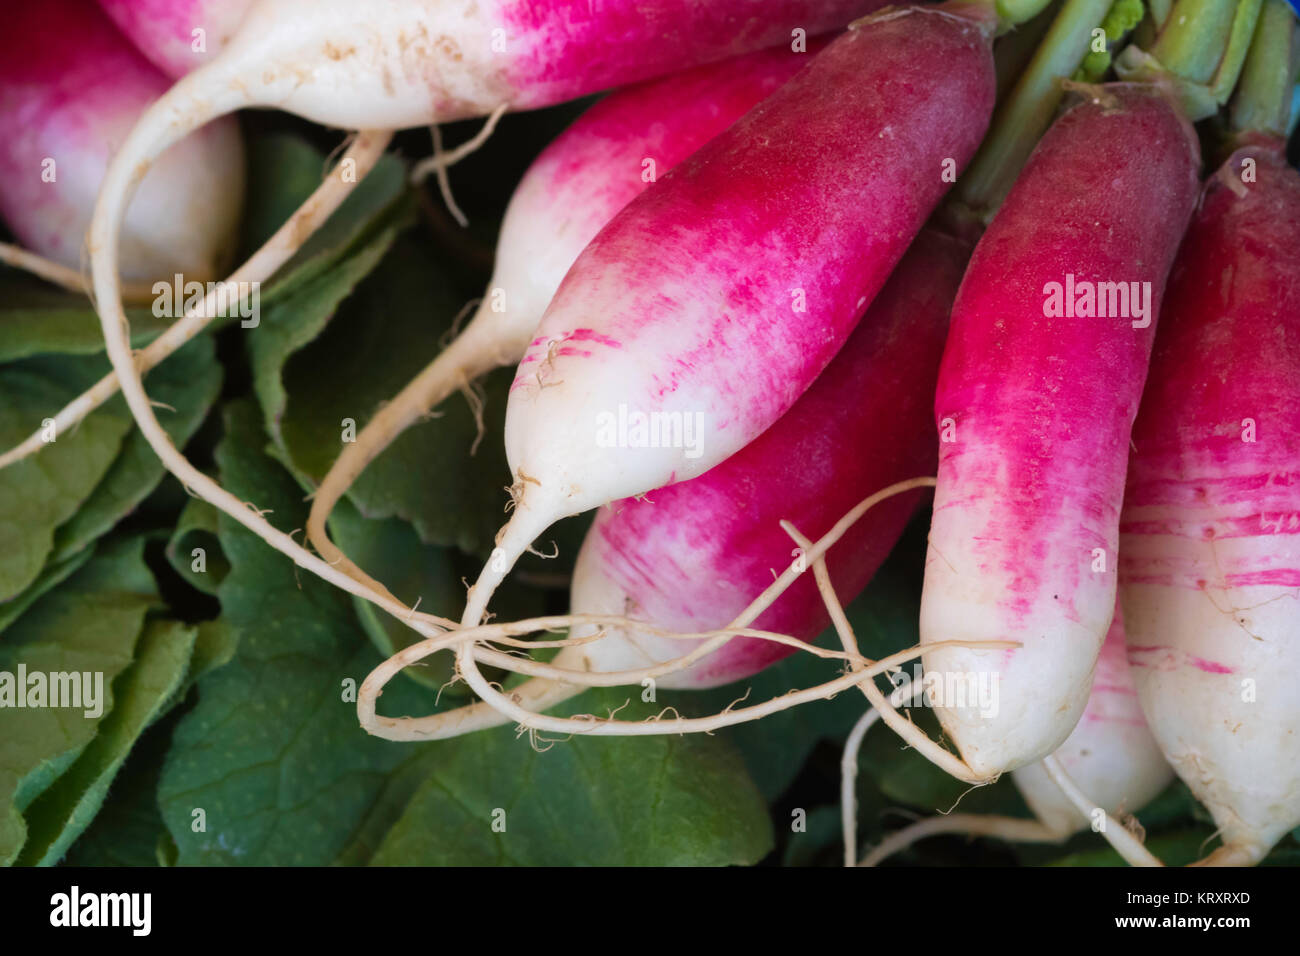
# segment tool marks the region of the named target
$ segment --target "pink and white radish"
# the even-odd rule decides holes
[[[996,706],[952,700],[935,709],[942,725],[961,753],[963,778],[981,782],[1048,756],[1066,740],[1086,705],[1092,673],[1115,606],[1114,564],[1130,430],[1142,389],[1164,282],[1196,199],[1199,152],[1194,132],[1177,108],[1153,88],[1118,83],[1093,89],[1091,100],[1071,109],[1047,132],[975,251],[955,306],[934,408],[941,435],[939,471],[921,611],[921,643],[952,640],[1017,640],[1023,646],[998,651],[953,647],[926,653],[925,669],[952,680],[977,677],[996,692]],[[897,730],[914,733],[897,715],[885,715]]]
[[[564,275],[587,244],[632,199],[791,77],[823,43],[812,39],[805,54],[781,47],[723,61],[617,91],[594,105],[537,157],[517,186],[501,225],[494,271],[484,298],[464,331],[366,425],[355,442],[347,443],[315,492],[307,527],[309,538],[325,557],[361,574],[329,540],[324,525],[335,504],[370,461],[380,454],[400,433],[465,384],[497,367],[519,363]]]
[[[933,472],[936,448],[927,420],[950,310],[970,246],[928,228],[923,230],[835,359],[784,416],[752,442],[704,475],[602,508],[588,532],[575,567],[571,596],[572,614],[627,616],[669,631],[695,634],[724,628],[772,583],[774,570],[789,565],[792,548],[781,520],[820,537],[865,497],[899,481]],[[920,491],[888,499],[864,515],[829,552],[826,559],[839,594],[851,601],[871,579],[920,501]],[[618,672],[672,661],[699,645],[650,633],[614,629],[596,642],[564,648],[553,664],[581,671]],[[748,677],[796,650],[789,645],[738,636],[684,670],[658,678],[660,687],[706,689]],[[830,621],[810,575],[801,577],[752,623],[757,628],[809,641]],[[507,719],[487,703],[419,720],[384,722],[374,732],[397,739],[427,739],[457,735],[503,723]],[[513,698],[531,709],[545,709],[580,692],[582,687],[536,678],[510,691]],[[579,622],[570,631],[574,638],[595,635],[597,627]]]
[[[941,7],[894,10],[856,22],[796,77],[623,210],[586,248],[563,281],[518,370],[507,410],[504,441],[515,482],[515,514],[498,539],[498,550],[471,591],[462,623],[476,625],[495,586],[533,539],[559,518],[701,474],[748,443],[781,416],[828,364],[944,192],[944,168],[962,167],[978,144],[991,110],[994,85],[990,41],[995,19],[987,8]],[[691,440],[622,433],[631,416],[698,429]]]
[[[1077,725],[1053,756],[1087,797],[1108,814],[1131,814],[1145,805],[1168,786],[1174,775],[1146,724],[1128,664],[1122,613],[1117,606],[1097,663],[1087,704]],[[1060,842],[1091,823],[1062,791],[1041,761],[1013,770],[1012,779],[1034,815],[1034,820],[954,813],[922,820],[890,835],[862,861],[862,865],[873,865],[920,839],[941,834],[961,834],[999,837],[1016,842]],[[852,799],[851,775],[846,782],[847,799]]]
[[[168,89],[168,80],[136,52],[91,0],[51,0],[40,4],[20,4],[7,11],[0,35],[0,214],[27,249],[73,270],[79,270],[93,205],[110,160],[144,110]],[[171,279],[176,272],[200,282],[216,278],[229,261],[242,208],[244,169],[242,142],[237,125],[227,118],[169,148],[141,185],[140,197],[127,215],[121,239],[122,275],[135,280]]]
[[[1122,611],[1117,607],[1097,661],[1088,701],[1077,725],[1053,755],[1086,796],[1109,814],[1131,814],[1145,805],[1172,781],[1174,774],[1145,721],[1127,659],[1126,640]],[[1039,821],[1062,838],[1091,824],[1063,794],[1040,761],[1013,771],[1014,783]]]
[[[374,131],[443,122],[507,108],[531,108],[788,40],[800,30],[811,34],[839,27],[858,10],[873,8],[879,0],[724,0],[706,5],[690,0],[615,0],[578,7],[555,0],[254,0],[235,35],[210,62],[179,80],[139,121],[110,166],[90,226],[94,290],[109,358],[133,417],[159,458],[185,485],[299,564],[402,617],[410,611],[382,590],[363,585],[321,561],[199,471],[173,447],[155,417],[129,348],[129,329],[120,301],[118,233],[140,178],[169,144],[221,115],[247,107],[275,107],[333,126],[364,128],[359,141],[375,140]],[[266,277],[250,267],[239,278],[255,282]]]
[[[151,62],[172,78],[179,78],[209,61],[224,48],[239,26],[254,0],[96,0],[101,8],[112,18],[119,28]]]
[[[1294,251],[1300,247],[1300,174],[1286,165],[1281,138],[1264,136],[1238,150],[1208,183],[1174,270],[1148,386],[1137,421],[1122,526],[1120,582],[1129,628],[1130,659],[1147,719],[1171,764],[1218,823],[1224,844],[1205,861],[1214,864],[1256,864],[1300,819],[1300,551],[1300,273]]]

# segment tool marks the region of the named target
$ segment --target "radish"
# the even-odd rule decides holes
[[[1138,421],[1122,524],[1121,590],[1129,625],[1129,654],[1147,720],[1174,768],[1216,820],[1224,843],[1203,862],[1210,864],[1255,864],[1300,820],[1300,695],[1293,684],[1300,667],[1300,428],[1295,416],[1300,387],[1300,276],[1293,250],[1300,248],[1300,175],[1286,165],[1281,137],[1290,81],[1286,82],[1274,134],[1252,134],[1207,184],[1171,281],[1166,311]]]
[[[1123,615],[1118,605],[1097,662],[1087,703],[1078,724],[1053,755],[1086,794],[1109,813],[1134,813],[1157,795],[1173,780],[1173,770],[1164,758],[1144,719],[1127,659]],[[1046,828],[1063,839],[1090,823],[1064,796],[1041,763],[1027,765],[1013,772],[1013,779],[1029,807]]]
[[[109,358],[133,417],[158,457],[185,485],[298,563],[410,621],[409,610],[384,591],[358,582],[321,561],[199,471],[172,446],[154,414],[129,348],[129,327],[120,301],[118,232],[140,178],[166,146],[217,117],[245,107],[271,106],[338,127],[363,127],[361,140],[374,140],[383,130],[481,115],[504,107],[533,108],[702,62],[838,27],[854,12],[874,7],[879,0],[772,0],[759,6],[751,0],[729,0],[706,5],[690,0],[611,0],[586,8],[532,0],[433,2],[422,0],[254,0],[235,35],[210,62],[179,80],[140,120],[110,166],[91,223],[91,261],[97,303]],[[254,282],[266,277],[251,268],[240,278]]]
[[[515,515],[498,538],[498,548],[470,594],[462,624],[478,623],[491,592],[531,541],[557,519],[701,474],[745,445],[783,414],[829,362],[947,187],[942,170],[964,165],[977,145],[991,110],[994,86],[990,41],[995,19],[988,8],[951,7],[897,9],[859,21],[815,58],[809,67],[623,210],[589,245],[566,276],[519,367],[507,409],[505,442],[514,480]],[[664,428],[656,438],[634,424],[650,418]],[[462,671],[471,652],[464,646],[459,654]]]
[[[1097,663],[1088,701],[1080,720],[1054,756],[1076,784],[1108,814],[1130,813],[1144,806],[1167,786],[1174,776],[1144,720],[1127,662],[1122,612],[1117,606]],[[922,820],[892,834],[862,860],[861,865],[871,866],[924,837],[948,833],[1001,837],[1016,842],[1061,842],[1091,822],[1061,791],[1042,762],[1026,765],[1012,772],[1013,781],[1036,819],[953,814]],[[850,754],[846,748],[846,762],[854,771],[845,775],[844,800],[852,801],[857,749],[862,737],[860,732]],[[854,863],[852,824],[845,830],[850,863]]]
[[[1177,108],[1152,87],[1114,84],[1092,89],[1091,99],[1069,111],[1047,132],[975,251],[956,302],[934,407],[941,437],[938,479],[921,608],[921,644],[950,639],[1019,641],[1022,646],[994,652],[955,647],[925,654],[925,669],[952,683],[975,681],[993,690],[995,706],[953,699],[936,706],[937,717],[963,758],[945,766],[976,783],[1047,757],[1068,738],[1086,704],[1091,676],[1116,604],[1114,567],[1129,434],[1143,384],[1164,282],[1197,195],[1198,146],[1193,130]],[[897,714],[881,715],[910,740],[937,749]]]
[[[98,4],[146,57],[172,78],[179,78],[212,59],[228,42],[239,26],[253,0],[97,0]]]
[[[0,214],[28,250],[78,272],[94,200],[111,157],[145,108],[167,90],[167,79],[136,52],[91,0],[51,0],[42,4],[17,4],[7,13],[0,37]],[[141,197],[127,216],[121,241],[122,272],[128,279],[170,281],[176,272],[199,282],[218,277],[231,255],[242,204],[244,168],[241,137],[236,123],[228,118],[180,141],[165,153],[141,186]]]
[[[537,157],[516,188],[501,225],[495,268],[483,300],[463,332],[365,426],[355,442],[347,443],[315,492],[306,529],[319,553],[355,575],[365,576],[330,541],[324,525],[334,506],[365,467],[407,429],[454,391],[493,369],[519,362],[562,278],[586,245],[624,205],[778,87],[807,62],[806,55],[778,47],[616,91],[590,109]],[[814,39],[810,53],[823,45]]]
[[[936,448],[927,420],[950,308],[970,246],[928,228],[921,233],[838,355],[789,411],[758,438],[704,475],[609,505],[598,514],[579,553],[572,583],[571,610],[576,615],[622,615],[644,620],[661,629],[689,633],[720,629],[738,617],[790,559],[791,543],[779,524],[784,518],[821,536],[865,496],[902,479],[933,472]],[[921,499],[916,491],[882,502],[858,523],[828,552],[839,591],[851,598],[867,585]],[[664,663],[699,645],[643,632],[613,631],[593,643],[567,647],[552,663],[578,670],[610,672]],[[750,676],[796,649],[788,645],[738,636],[687,669],[659,679],[661,687],[706,689]],[[825,628],[829,619],[814,584],[804,576],[753,622],[755,627],[809,641]],[[428,739],[461,734],[506,722],[506,718],[486,702],[421,720],[390,723],[377,732],[391,739]],[[531,708],[545,709],[582,691],[582,687],[537,678],[511,691],[513,697]],[[578,623],[570,633],[575,639],[596,634],[597,627]]]

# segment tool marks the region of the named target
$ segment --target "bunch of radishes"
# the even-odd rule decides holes
[[[441,738],[512,720],[533,730],[616,735],[705,731],[856,686],[884,721],[939,766],[974,784],[1012,772],[1040,822],[955,819],[918,825],[885,848],[942,828],[1056,840],[1092,822],[1133,862],[1152,862],[1139,840],[1107,815],[1137,810],[1177,772],[1215,817],[1224,843],[1206,862],[1255,863],[1300,820],[1300,271],[1300,177],[1284,160],[1300,41],[1283,0],[1155,1],[1139,24],[1131,4],[1067,0],[1023,69],[993,41],[1046,4],[971,2],[883,8],[879,0],[606,0],[600,4],[485,0],[98,0],[59,0],[11,14],[0,47],[0,211],[23,246],[5,255],[59,282],[77,284],[84,244],[114,374],[58,419],[71,426],[120,387],[146,438],[181,481],[300,564],[395,615],[425,637],[375,671],[358,698],[363,727],[391,739]],[[314,495],[306,549],[191,465],[161,430],[140,377],[210,320],[207,300],[139,356],[129,346],[123,279],[213,278],[226,264],[243,175],[234,110],[269,107],[361,133],[313,199],[231,279],[261,281],[281,265],[383,151],[389,130],[551,104],[620,85],[539,155],[516,190],[503,224],[491,287],[467,328],[347,446]],[[504,427],[512,512],[458,622],[408,608],[329,541],[325,519],[362,470],[406,428],[489,369],[517,364]],[[956,754],[926,737],[872,681],[899,661],[865,661],[839,608],[866,585],[919,505],[922,486],[936,488],[919,626],[929,700]],[[812,690],[704,719],[551,718],[539,712],[596,684],[704,688],[741,680],[806,644],[834,622],[849,673]],[[484,625],[493,592],[525,551],[558,519],[601,507],[577,559],[568,618]],[[483,703],[427,718],[377,715],[381,686],[404,666],[444,648]],[[1193,120],[1231,155],[1207,177]],[[505,692],[482,676],[482,662],[533,676]],[[1077,85],[1055,120],[1069,78],[1102,79],[1113,61],[1124,82]],[[496,647],[563,647],[546,664]],[[556,641],[518,641],[541,626],[570,628]],[[52,158],[60,188],[44,189],[33,175]],[[0,459],[1,464],[40,450],[32,441]]]

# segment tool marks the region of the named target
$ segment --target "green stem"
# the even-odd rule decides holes
[[[1009,94],[1043,40],[1059,9],[1061,0],[1055,0],[1048,9],[1033,19],[999,38],[994,48],[994,57],[997,76],[997,103],[1003,102]]]
[[[1189,119],[1197,121],[1214,115],[1227,100],[1235,86],[1253,35],[1263,0],[1178,0],[1149,52],[1131,44],[1115,64],[1121,78],[1142,82],[1163,82],[1176,92]]]
[[[1037,16],[1050,4],[1052,0],[997,0],[996,6],[1000,21],[1004,24],[1013,26],[1025,23]]]
[[[1230,114],[1230,127],[1233,133],[1262,132],[1284,135],[1290,117],[1300,35],[1294,16],[1283,0],[1267,0],[1257,24]]]
[[[1067,0],[1049,30],[1046,38],[1007,100],[995,115],[988,137],[957,185],[957,200],[986,222],[1011,187],[1041,134],[1049,125],[1063,94],[1061,80],[1072,76],[1088,51],[1093,29],[1101,23],[1109,9],[1112,0]]]
[[[1206,86],[1217,103],[1225,103],[1235,85],[1251,42],[1263,0],[1178,0],[1150,53],[1165,69],[1184,80]]]
[[[1240,0],[1227,47],[1211,88],[1216,101],[1221,104],[1226,103],[1237,84],[1263,7],[1263,0]]]
[[[1239,0],[1178,0],[1167,23],[1149,53],[1165,68],[1183,79],[1207,85],[1214,79],[1233,29]]]

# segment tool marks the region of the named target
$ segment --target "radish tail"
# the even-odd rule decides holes
[[[1107,813],[1101,833],[1107,841],[1131,866],[1159,867],[1165,864],[1148,851],[1136,837],[1112,816]],[[1042,765],[1049,776],[1067,798],[1091,824],[1099,808],[1082,793],[1054,755],[1043,758]]]
[[[874,867],[890,856],[927,837],[945,834],[961,834],[971,837],[994,837],[1010,842],[1033,843],[1059,843],[1066,837],[1052,830],[1041,822],[1024,818],[967,814],[952,814],[920,820],[890,835],[855,865],[865,867]]]
[[[48,259],[14,244],[0,242],[0,263],[24,270],[44,280],[69,291],[87,294],[91,292],[89,280],[80,273],[58,262]],[[142,304],[151,301],[153,294],[150,283],[138,282],[127,282],[122,285],[124,299],[131,304]]]
[[[861,684],[870,686],[870,678],[920,654],[916,647],[822,685],[747,708],[732,710],[707,718],[636,722],[601,719],[548,718],[524,706],[533,702],[540,710],[573,696],[583,688],[564,683],[557,687],[552,678],[537,678],[503,694],[484,680],[473,659],[477,656],[497,665],[509,667],[512,661],[507,655],[492,659],[480,648],[473,648],[483,632],[506,633],[507,625],[477,627],[490,595],[534,536],[550,524],[548,517],[521,520],[525,496],[520,496],[520,509],[501,535],[497,552],[471,590],[462,626],[470,630],[409,646],[386,660],[364,681],[356,699],[361,726],[370,733],[392,740],[423,740],[448,738],[514,721],[535,730],[608,736],[706,732],[754,719]],[[386,682],[405,666],[456,642],[457,667],[484,702],[420,718],[383,718],[375,716],[375,701]],[[802,572],[801,561],[819,559],[871,508],[883,500],[922,487],[934,487],[934,478],[920,477],[893,484],[872,495],[849,511],[827,534],[791,565],[718,637],[710,639],[684,657],[640,671],[605,674],[611,684],[635,683],[641,674],[668,672],[712,652],[764,613]],[[631,626],[645,626],[643,622],[628,622]],[[565,617],[570,624],[579,618]]]

